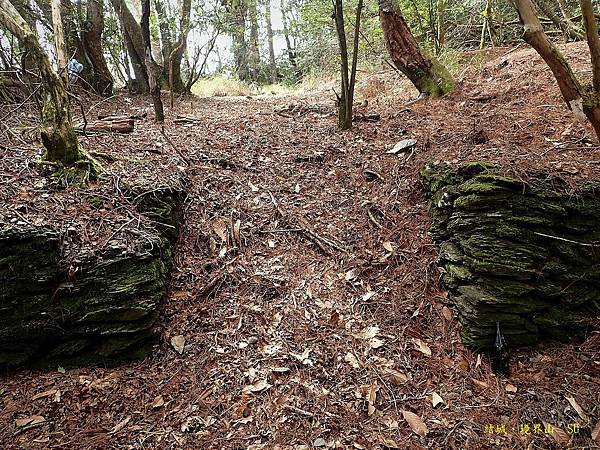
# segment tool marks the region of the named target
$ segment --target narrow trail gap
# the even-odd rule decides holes
[[[283,439],[309,433],[319,416],[341,427],[362,417],[361,408],[355,408],[357,386],[372,386],[389,391],[386,368],[415,373],[405,350],[416,347],[411,338],[438,341],[451,355],[458,336],[448,336],[448,325],[431,300],[440,294],[433,265],[434,250],[426,234],[428,222],[422,197],[397,172],[402,164],[388,164],[393,155],[385,155],[384,145],[394,142],[371,124],[340,135],[331,121],[309,115],[273,120],[273,101],[196,100],[190,113],[208,119],[209,126],[196,135],[190,170],[191,190],[174,273],[174,291],[165,305],[169,335],[183,335],[188,343],[179,372],[202,373],[200,384],[210,391],[213,401],[205,405],[213,418],[244,423],[258,433],[275,405],[284,405],[275,422],[294,422],[294,427],[281,429]],[[239,244],[236,240],[235,221],[239,220]],[[397,409],[391,389],[387,400]]]

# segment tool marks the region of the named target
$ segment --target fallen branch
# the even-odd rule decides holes
[[[378,122],[381,118],[379,114],[375,113],[370,114],[356,113],[353,117],[353,122],[368,122],[373,123]]]
[[[85,124],[86,123],[79,124],[75,127],[75,131],[79,133],[103,133],[101,132],[110,133],[126,134],[134,132],[134,122],[131,118],[126,120],[116,120],[112,121],[108,120],[102,120]]]
[[[330,255],[331,253],[326,247],[326,246],[342,252],[347,252],[344,248],[331,240],[320,235],[308,228],[305,220],[301,218],[296,220],[294,226],[292,223],[289,215],[282,210],[272,193],[268,191],[272,202],[280,216],[287,222],[290,231],[294,231],[300,233],[310,240],[325,254]]]
[[[174,118],[173,123],[178,124],[182,124],[197,123],[202,121],[202,119],[194,117],[190,117],[181,115],[177,115],[175,119]]]
[[[130,115],[124,114],[98,114],[97,117],[100,120],[116,121],[125,120],[141,120],[145,118],[147,114],[143,113],[144,114],[134,114]]]

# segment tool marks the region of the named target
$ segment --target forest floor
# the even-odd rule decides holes
[[[550,343],[513,352],[511,378],[502,380],[491,372],[488,359],[462,346],[454,310],[440,284],[436,264],[437,250],[427,233],[430,222],[418,172],[427,162],[488,160],[501,163],[508,172],[525,177],[528,170],[544,169],[574,183],[600,176],[600,153],[586,125],[574,124],[547,69],[531,51],[521,47],[465,56],[470,63],[456,92],[443,99],[414,101],[413,90],[394,100],[373,97],[357,112],[381,114],[379,122],[357,122],[351,131],[339,132],[331,94],[275,97],[184,99],[169,114],[165,129],[176,150],[164,139],[150,119],[138,121],[133,136],[89,136],[81,139],[87,148],[109,153],[116,161],[104,164],[108,174],[128,175],[136,161],[143,165],[143,176],[167,179],[184,170],[190,190],[169,293],[163,308],[161,344],[152,357],[116,368],[74,369],[46,371],[21,370],[0,377],[0,448],[103,448],[294,449],[325,448],[357,449],[470,448],[599,448],[591,436],[600,419],[600,334],[594,332],[584,343]],[[36,172],[23,163],[40,148],[15,135],[13,152],[0,160],[0,180],[7,219],[13,213],[42,217],[60,204],[74,209],[56,210],[57,219],[88,214],[74,187],[56,193],[39,184],[32,195]],[[105,219],[87,244],[101,246],[123,218],[108,205],[97,212]],[[135,112],[148,106],[147,100],[123,95],[96,108],[105,112]],[[386,153],[397,141],[412,137],[418,142],[414,152],[399,156]],[[579,67],[587,63],[583,43],[568,47]],[[89,187],[114,196],[119,183],[103,182]],[[16,128],[36,119],[16,114],[5,119]],[[185,346],[181,355],[169,343],[174,336],[184,336]],[[20,427],[18,419],[42,415],[35,427]],[[187,124],[173,124],[174,113],[199,119]],[[581,427],[569,435],[574,423]],[[529,433],[519,431],[527,423]]]

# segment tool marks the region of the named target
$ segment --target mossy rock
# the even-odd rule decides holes
[[[44,367],[51,366],[114,365],[126,360],[146,356],[156,343],[158,327],[158,310],[166,290],[181,217],[181,203],[185,194],[175,190],[155,189],[136,196],[141,214],[148,214],[159,227],[158,233],[148,234],[130,246],[117,242],[109,242],[100,250],[80,250],[67,261],[63,257],[60,233],[50,229],[31,226],[2,228],[0,234],[0,368],[24,365]],[[76,267],[75,273],[70,272],[69,267]]]
[[[421,173],[433,220],[431,235],[440,247],[439,263],[444,269],[443,281],[458,309],[464,343],[480,347],[489,347],[494,343],[497,321],[510,345],[531,345],[543,339],[579,335],[587,330],[591,319],[600,315],[600,246],[596,247],[596,242],[600,241],[600,182],[595,180],[574,193],[563,180],[540,172],[534,173],[524,181],[504,175],[500,167],[481,161],[455,167],[442,163],[428,165]]]

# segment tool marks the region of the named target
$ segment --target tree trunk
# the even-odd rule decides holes
[[[446,44],[446,14],[447,0],[437,0],[437,48],[438,54],[443,50]]]
[[[25,49],[29,52],[39,69],[43,82],[45,98],[42,110],[40,131],[43,144],[46,149],[46,159],[66,165],[71,165],[85,157],[79,146],[71,121],[68,98],[65,83],[53,70],[49,60],[37,37],[31,29],[8,0],[0,0],[0,23],[14,35]]]
[[[341,91],[338,100],[338,127],[343,130],[351,128],[352,124],[351,118],[352,114],[352,103],[349,104],[347,96],[349,81],[348,73],[349,69],[347,43],[346,41],[342,0],[335,0],[334,13],[336,30],[338,39],[340,54]]]
[[[285,6],[285,0],[281,0],[280,4],[280,8],[282,19],[283,30],[288,56],[289,61],[291,66],[292,66],[298,77],[300,75],[298,69],[296,58],[296,53],[294,48],[292,47],[290,37],[289,30],[288,26],[287,13]]]
[[[258,81],[260,74],[260,57],[259,48],[258,23],[257,0],[248,0],[250,25],[250,39],[248,64],[250,73],[250,78],[254,81]]]
[[[267,32],[269,55],[269,63],[271,83],[273,84],[277,83],[278,76],[277,71],[274,48],[274,39],[271,18],[271,0],[265,0],[265,17]]]
[[[249,81],[248,60],[248,47],[245,36],[247,9],[246,0],[233,0],[228,7],[232,22],[232,29],[231,33],[233,58],[238,77],[242,81]]]
[[[68,63],[66,54],[64,34],[62,17],[61,16],[61,5],[60,0],[51,0],[54,41],[57,58],[59,76],[63,79],[64,83],[68,84],[68,72],[67,63]]]
[[[87,7],[87,17],[83,32],[83,41],[87,56],[92,66],[93,72],[93,88],[99,95],[108,96],[112,95],[113,85],[113,78],[108,68],[104,55],[102,44],[102,35],[104,28],[104,17],[103,4],[102,0],[88,0]]]
[[[592,125],[598,138],[600,139],[600,109],[598,103],[598,89],[592,94],[586,93],[583,89],[568,63],[562,54],[550,40],[544,31],[540,21],[534,11],[531,0],[514,0],[524,31],[524,40],[531,45],[547,64],[555,77],[562,95],[568,106],[580,120],[584,114]],[[598,48],[596,43],[590,43],[594,73],[594,85],[598,84],[600,76],[600,60],[594,50]],[[595,39],[598,40],[597,29],[593,20],[594,24],[588,30],[588,38],[594,40],[590,34],[596,33]],[[583,7],[586,0],[581,1]]]
[[[171,52],[174,50],[174,41],[175,37],[170,22],[170,15],[165,7],[163,0],[155,0],[154,3],[158,20],[158,25],[160,33],[161,43],[161,50],[163,73],[161,73],[161,82],[168,83],[169,76],[168,71]]]
[[[342,0],[335,0],[334,7],[334,16],[339,45],[340,55],[341,83],[341,92],[338,98],[338,125],[340,129],[344,130],[352,128],[354,90],[356,77],[360,29],[361,12],[363,7],[363,0],[359,0],[356,12],[352,61],[351,69],[349,71],[349,57],[346,39],[345,28],[345,24]]]
[[[174,47],[169,55],[168,64],[169,80],[169,84],[171,92],[183,93],[187,89],[182,79],[181,72],[181,64],[187,45],[187,39],[189,31],[189,26],[191,11],[191,0],[183,0],[181,14],[180,28],[178,40],[175,47]]]
[[[600,39],[598,35],[598,27],[593,6],[591,0],[580,0],[581,7],[588,45],[590,52],[593,76],[593,86],[597,96],[600,92]]]
[[[434,60],[430,60],[424,55],[402,16],[392,0],[379,0],[379,9],[381,25],[383,30],[385,43],[392,60],[396,67],[406,75],[421,93],[431,96],[441,96],[453,90],[454,84],[451,76],[444,66]]]
[[[137,87],[137,91],[143,93],[149,91],[149,79],[145,61],[145,49],[140,26],[135,19],[131,12],[128,8],[124,0],[110,0],[120,21],[122,31],[134,71]]]
[[[142,0],[142,14],[140,23],[140,27],[145,50],[145,63],[147,70],[150,92],[153,102],[155,114],[155,119],[157,122],[162,124],[164,121],[164,111],[161,96],[160,87],[158,83],[158,79],[160,70],[153,58],[152,53],[150,30],[149,26],[150,12],[150,0]]]

